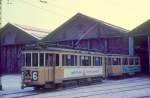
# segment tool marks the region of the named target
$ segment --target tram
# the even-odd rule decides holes
[[[113,76],[120,76],[126,74],[135,74],[140,72],[140,58],[136,56],[132,57],[127,55],[115,54],[106,54],[94,51],[89,51],[72,49],[56,48],[48,47],[50,48],[44,49],[28,49],[23,51],[22,53],[24,57],[24,63],[22,67],[22,88],[26,87],[45,88],[53,88],[61,86],[68,84],[72,85],[73,84],[77,85],[84,84],[88,84],[92,83],[99,82],[104,78],[110,77]]]

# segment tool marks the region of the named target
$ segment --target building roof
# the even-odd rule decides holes
[[[56,29],[43,39],[43,41],[47,41],[51,42],[60,41],[72,40],[87,39],[93,39],[103,37],[115,37],[126,36],[128,35],[128,31],[120,27],[116,26],[113,25],[100,20],[95,19],[88,16],[84,15],[80,13],[78,13],[62,25]]]
[[[133,36],[144,35],[149,35],[150,33],[150,19],[148,20],[135,28],[128,33],[131,33],[129,34]]]
[[[5,45],[12,44],[22,44],[29,43],[33,43],[38,41],[47,35],[50,31],[48,31],[41,29],[36,28],[22,25],[14,24],[14,25],[10,23],[6,24],[3,28],[0,29],[0,40],[1,44]]]
[[[38,28],[33,27],[29,26],[21,25],[16,24],[13,26],[15,26],[20,29],[34,37],[40,40],[48,35],[49,32],[50,34],[50,30],[49,30]]]

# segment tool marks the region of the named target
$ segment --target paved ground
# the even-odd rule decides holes
[[[116,80],[104,80],[103,83],[95,85],[86,86],[74,88],[66,89],[67,90],[55,91],[38,94],[28,95],[29,91],[27,94],[27,95],[21,97],[26,98],[144,98],[142,97],[150,98],[150,77],[146,76],[140,76],[138,77],[134,77],[126,79]],[[5,88],[8,88],[4,91],[1,91],[0,94],[5,93],[12,92],[11,90],[15,89],[14,90],[14,92],[19,91],[21,91],[19,87],[20,83],[19,80],[19,76],[13,76],[9,76],[9,78],[7,81],[8,75],[5,79],[6,82],[3,81],[3,83],[5,86]],[[9,86],[10,85],[9,82],[9,81],[12,82],[13,85],[13,81],[10,81],[10,79],[12,77],[18,77],[18,82],[17,82],[14,80],[16,87],[13,87],[12,89],[11,85],[9,89]],[[1,97],[0,95],[0,98],[16,98],[14,97],[18,95],[17,92],[15,95],[14,93],[12,97],[11,93],[9,96],[5,96]],[[29,89],[25,89],[26,91],[31,90],[31,88]],[[8,84],[6,87],[7,82]],[[16,89],[18,88],[18,90]],[[18,87],[17,86],[18,84]]]

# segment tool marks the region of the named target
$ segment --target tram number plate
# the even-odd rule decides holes
[[[33,81],[37,81],[38,79],[38,71],[32,71],[32,79]]]

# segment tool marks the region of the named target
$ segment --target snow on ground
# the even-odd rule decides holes
[[[75,88],[65,89],[67,90],[53,91],[49,92],[35,95],[23,97],[24,98],[135,98],[139,97],[143,98],[143,96],[149,96],[150,98],[150,77],[144,76],[138,76],[140,77],[126,78],[128,79],[114,80],[104,80],[103,83],[94,85],[84,86]],[[33,89],[31,88],[25,88],[25,90],[21,90],[20,88],[21,84],[21,76],[19,75],[5,75],[7,76],[3,76],[2,81],[3,87],[3,91],[0,91],[0,95],[7,94],[9,94],[17,92],[31,91]],[[15,95],[10,95],[2,98],[11,98],[12,96],[15,97]],[[21,97],[16,97],[19,98]]]
[[[150,78],[148,77],[138,77],[136,78],[132,78],[121,80],[107,80],[103,82],[105,83],[100,84],[87,86],[74,88],[65,90],[58,91],[52,92],[47,93],[43,94],[25,97],[23,98],[134,98],[146,96],[150,96]]]
[[[4,75],[2,78],[2,85],[3,89],[4,90],[0,91],[0,95],[5,94],[13,93],[18,92],[22,92],[32,90],[32,88],[28,88],[23,90],[21,88],[21,75],[15,74],[17,75]]]

